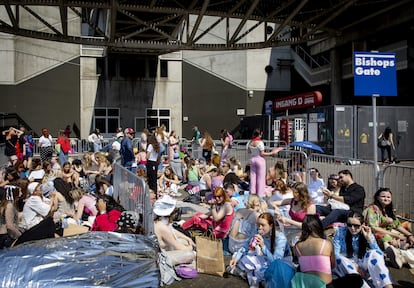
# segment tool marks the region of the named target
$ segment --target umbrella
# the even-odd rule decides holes
[[[314,150],[319,152],[324,153],[324,150],[319,146],[311,142],[305,141],[297,141],[290,143],[290,146],[293,146],[306,148]]]

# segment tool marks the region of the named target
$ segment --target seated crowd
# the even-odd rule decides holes
[[[413,268],[414,263],[414,240],[410,226],[406,223],[400,223],[393,212],[391,191],[387,188],[381,188],[375,195],[373,203],[365,208],[365,189],[355,182],[352,173],[348,170],[343,170],[329,176],[326,183],[316,168],[308,170],[310,176],[307,182],[290,182],[284,165],[280,162],[266,174],[267,183],[265,196],[260,197],[256,194],[251,194],[248,188],[248,174],[235,174],[231,162],[223,162],[217,166],[212,164],[211,160],[201,159],[192,159],[190,155],[184,155],[182,159],[185,172],[182,181],[177,178],[167,162],[161,167],[159,180],[165,182],[166,176],[172,174],[173,184],[181,187],[191,195],[183,200],[199,204],[210,209],[205,213],[199,212],[187,219],[173,222],[169,227],[175,231],[179,231],[194,240],[194,236],[211,234],[223,241],[223,255],[233,255],[225,271],[247,280],[251,287],[265,287],[267,281],[273,281],[284,287],[286,278],[276,276],[283,271],[292,276],[289,280],[298,283],[308,283],[307,287],[394,287],[386,264],[399,269],[406,264]],[[160,202],[165,197],[176,197],[176,192],[160,184],[157,193]],[[169,238],[177,240],[177,236]]]
[[[165,129],[158,129],[152,134],[147,132],[136,151],[132,167],[137,167],[136,174],[145,178],[150,188],[154,219],[154,230],[161,250],[171,261],[172,265],[196,265],[196,245],[194,240],[196,235],[211,235],[223,241],[223,254],[232,255],[226,269],[227,273],[245,278],[250,287],[266,286],[266,281],[278,283],[279,287],[287,287],[291,281],[308,283],[308,287],[393,287],[386,262],[399,269],[406,264],[414,266],[414,239],[410,225],[400,222],[394,213],[390,188],[381,188],[376,192],[372,204],[364,208],[365,189],[355,182],[350,170],[343,170],[329,176],[327,187],[317,168],[309,169],[309,180],[301,176],[302,181],[290,182],[288,173],[280,161],[265,175],[263,191],[252,192],[249,188],[250,182],[250,167],[246,166],[244,171],[235,157],[221,158],[211,142],[211,136],[206,131],[200,141],[204,156],[197,159],[179,147],[175,134],[165,135]],[[111,177],[112,169],[110,153],[100,151],[93,153],[85,152],[82,160],[77,159],[60,163],[59,157],[53,157],[49,160],[30,158],[31,167],[27,167],[27,161],[18,160],[4,171],[0,183],[0,249],[33,240],[62,236],[67,225],[88,226],[91,231],[115,231],[133,233],[141,233],[140,215],[133,211],[126,211],[115,196]],[[177,205],[189,201],[204,210],[182,220]],[[185,190],[189,194],[183,201],[178,200]],[[228,144],[227,134],[223,134],[222,143]],[[119,132],[116,139],[123,138],[123,133]],[[282,270],[285,277],[278,277]],[[126,134],[134,133],[131,128]]]
[[[52,155],[49,161],[42,156],[37,158],[30,154],[26,153],[21,157],[17,157],[15,150],[9,158],[9,166],[4,169],[0,178],[0,249],[18,245],[27,241],[44,239],[85,232],[89,230],[94,231],[115,231],[142,232],[140,219],[135,211],[127,211],[113,198],[112,169],[110,153],[102,152],[84,152],[82,159],[74,159],[64,158],[64,163],[59,162],[63,158]],[[10,127],[9,132],[17,141],[19,137],[25,135]],[[48,138],[45,131],[44,136]],[[24,146],[28,145],[28,141]]]

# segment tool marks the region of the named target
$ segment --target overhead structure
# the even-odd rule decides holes
[[[171,51],[184,50],[220,50],[251,49],[299,44],[304,42],[333,37],[349,37],[356,31],[362,33],[376,30],[383,25],[403,23],[413,19],[413,0],[329,0],[320,1],[298,0],[181,0],[142,0],[138,1],[108,0],[77,1],[65,0],[0,0],[0,32],[22,36],[47,40],[107,47],[109,51],[159,54]],[[68,25],[77,16],[83,28],[73,32]],[[262,37],[250,36],[253,31],[262,31]],[[31,18],[31,24],[27,25],[27,17]],[[377,19],[386,19],[390,15],[389,22]],[[58,23],[54,19],[60,19]],[[24,24],[22,18],[26,19]]]

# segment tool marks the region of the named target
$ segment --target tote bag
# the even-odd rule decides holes
[[[200,273],[208,274],[212,275],[223,276],[225,272],[225,269],[223,253],[223,248],[221,239],[215,239],[210,237],[202,236],[196,236],[197,262],[197,271]]]

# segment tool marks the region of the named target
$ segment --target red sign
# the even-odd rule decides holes
[[[285,141],[288,146],[289,142],[289,120],[287,119],[282,119],[280,120],[279,135],[279,140],[281,141]]]
[[[274,100],[273,105],[274,110],[276,111],[301,108],[314,106],[319,105],[322,101],[322,94],[318,91],[312,91],[314,92],[310,92],[282,98],[276,99]]]

